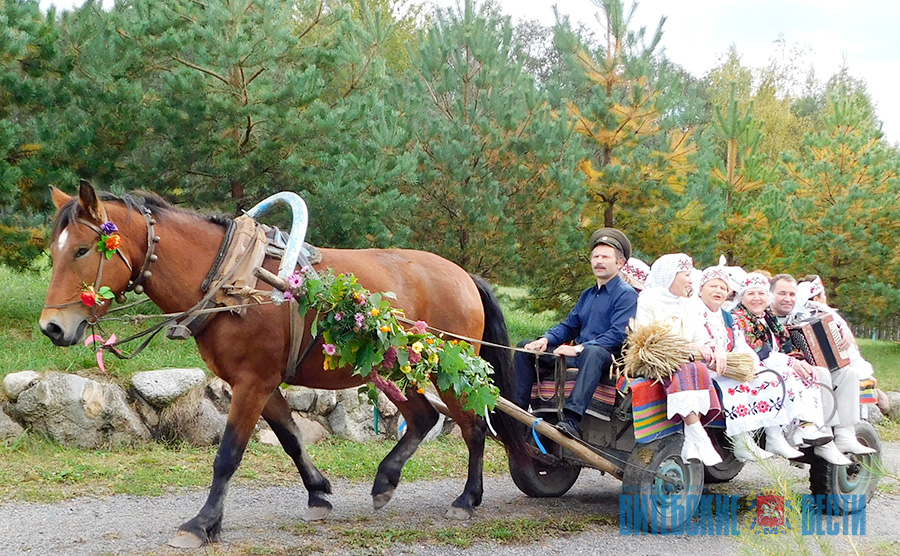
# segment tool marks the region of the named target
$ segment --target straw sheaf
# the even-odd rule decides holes
[[[689,361],[702,359],[700,352],[691,348],[689,343],[673,331],[671,326],[665,323],[657,322],[638,326],[632,321],[629,326],[630,332],[627,338],[619,365],[620,373],[629,379],[644,378],[659,382],[670,377],[677,369]],[[755,363],[751,354],[729,353],[726,362],[726,368],[722,375],[745,383],[755,377]]]
[[[632,319],[629,325],[630,332],[623,349],[620,368],[622,375],[629,379],[638,378],[644,378],[656,381],[661,381],[667,378],[681,366],[691,360],[693,353],[689,346],[688,342],[675,333],[671,326],[660,322],[656,322],[637,326]]]

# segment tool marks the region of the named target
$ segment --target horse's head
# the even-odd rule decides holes
[[[106,313],[114,295],[121,295],[131,282],[134,269],[129,261],[143,258],[143,218],[130,218],[129,207],[119,203],[104,203],[89,184],[82,182],[77,199],[55,188],[51,189],[53,200],[58,209],[53,228],[51,249],[52,274],[40,321],[40,330],[58,346],[72,345],[81,340],[89,322]]]

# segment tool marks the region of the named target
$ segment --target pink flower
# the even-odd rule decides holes
[[[416,352],[410,348],[408,349],[409,357],[409,365],[415,365],[421,361],[421,354]]]
[[[404,402],[408,401],[396,384],[392,381],[379,376],[376,372],[372,372],[372,380],[376,387],[380,389],[392,402]]]
[[[304,274],[308,273],[310,271],[310,267],[306,265],[304,265],[299,269],[299,273]]]
[[[341,312],[337,312],[336,314],[335,312],[334,319],[337,321],[341,321],[343,317],[343,313]]]
[[[388,369],[392,369],[397,362],[398,351],[395,346],[390,346],[385,352],[383,358],[383,364],[384,368]]]
[[[288,277],[287,282],[290,288],[295,289],[300,287],[303,283],[303,279],[299,272],[295,272],[290,276]]]
[[[427,328],[427,324],[424,320],[419,320],[411,327],[411,332],[414,334],[425,334]]]
[[[363,325],[365,320],[365,316],[361,313],[356,313],[355,316],[355,320],[357,327],[362,327]]]
[[[323,349],[325,354],[331,356],[335,355],[336,351],[336,347],[332,344],[328,343],[324,344],[323,345]]]
[[[760,401],[757,405],[757,410],[760,412],[767,412],[770,408],[768,402],[764,401]]]
[[[283,296],[285,300],[290,301],[294,301],[295,297],[292,291],[288,290],[287,290],[283,292]]]
[[[365,304],[367,300],[365,295],[361,293],[357,299],[357,303],[361,305],[363,305]]]

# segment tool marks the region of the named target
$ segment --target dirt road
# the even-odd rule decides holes
[[[300,521],[307,497],[298,479],[297,488],[233,488],[228,497],[222,539],[214,548],[185,553],[163,546],[178,525],[193,516],[204,502],[206,492],[152,497],[119,496],[100,498],[82,498],[58,504],[7,504],[0,507],[0,553],[11,556],[89,556],[111,554],[144,554],[163,556],[187,553],[225,555],[264,554],[350,554],[471,555],[556,554],[571,556],[606,553],[629,554],[681,554],[693,556],[733,554],[754,534],[744,530],[741,537],[698,537],[620,536],[618,526],[618,482],[595,471],[585,471],[570,493],[558,499],[532,499],[521,494],[508,477],[487,477],[484,502],[473,520],[463,523],[443,519],[443,512],[462,487],[462,481],[445,479],[401,484],[393,500],[381,511],[373,512],[367,484],[337,482],[331,499],[336,509],[327,521],[311,525]],[[866,535],[849,539],[862,554],[900,553],[900,486],[884,480],[878,495],[867,506]],[[770,483],[757,464],[748,466],[733,482],[710,487],[713,493],[755,496]],[[776,467],[786,473],[797,492],[808,493],[807,473],[781,462]],[[890,470],[900,470],[900,444],[885,444],[885,464]],[[851,550],[846,538],[825,536],[824,540],[840,552]],[[780,539],[772,536],[763,540],[766,547],[776,546]]]

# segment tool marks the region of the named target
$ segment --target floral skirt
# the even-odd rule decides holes
[[[782,378],[771,372],[761,372],[752,381],[743,382],[717,375],[713,376],[722,391],[722,404],[726,422],[726,435],[732,436],[766,427],[787,425],[795,420],[811,422],[821,426],[823,420],[820,387],[813,381],[804,380],[790,366],[784,365],[773,369]]]

